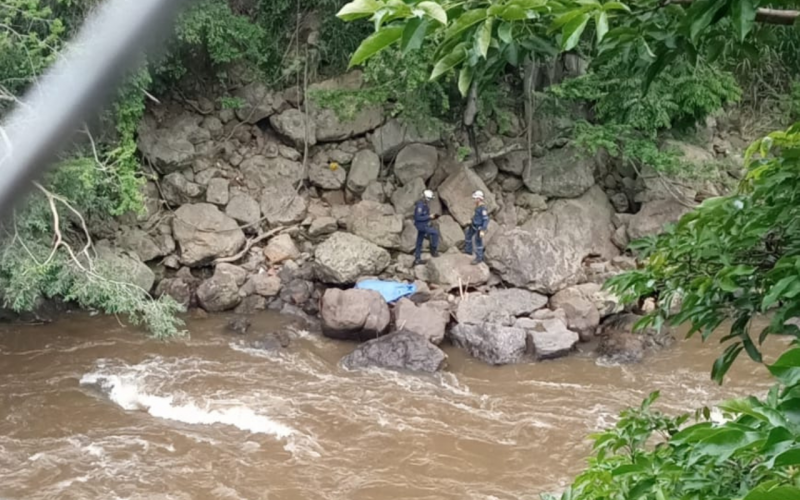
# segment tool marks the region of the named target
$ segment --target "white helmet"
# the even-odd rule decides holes
[[[425,199],[427,200],[431,200],[434,198],[434,194],[433,191],[429,190],[425,190],[423,193]]]
[[[472,198],[476,200],[481,200],[485,199],[484,194],[481,190],[478,190],[473,193]]]

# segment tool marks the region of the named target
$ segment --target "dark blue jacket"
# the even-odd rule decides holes
[[[431,219],[430,208],[428,203],[424,200],[418,200],[415,205],[414,214],[414,223],[416,228],[426,228],[430,223]]]
[[[483,204],[476,206],[472,221],[472,225],[476,230],[480,231],[484,231],[488,230],[489,221],[489,217],[488,208]]]

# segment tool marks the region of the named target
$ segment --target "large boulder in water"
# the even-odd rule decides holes
[[[361,276],[374,276],[379,274],[389,266],[391,259],[387,251],[372,243],[358,236],[338,231],[322,243],[315,249],[316,272],[318,279],[324,283],[337,284],[354,284]]]
[[[322,304],[321,315],[323,323],[323,335],[338,339],[363,341],[383,335],[388,329],[391,318],[388,306],[382,296],[376,291],[356,289],[342,290],[334,288],[329,288],[322,297]]]
[[[579,333],[582,340],[587,341],[593,338],[601,320],[600,314],[594,300],[594,294],[599,291],[600,286],[593,283],[574,286],[560,291],[551,297],[550,302],[551,309],[561,309],[565,311],[567,320],[567,325],[570,329]]]
[[[192,267],[204,265],[216,258],[230,256],[236,253],[245,243],[245,235],[233,219],[220,212],[215,205],[204,203],[189,205],[182,205],[175,213],[173,221],[173,234],[180,247],[181,262],[186,265]]]
[[[465,167],[447,177],[438,190],[440,197],[452,215],[462,227],[471,223],[475,210],[475,202],[472,198],[472,194],[477,190],[483,191],[486,197],[485,202],[490,213],[496,211],[498,207],[494,196],[475,172]]]
[[[580,198],[559,200],[551,204],[549,211],[533,215],[522,227],[502,231],[496,235],[487,247],[487,261],[501,276],[505,281],[515,286],[550,294],[580,281],[583,261],[587,256],[597,255],[610,259],[618,255],[619,251],[611,240],[614,229],[612,222],[613,209],[605,193],[595,185]]]
[[[601,341],[596,351],[602,361],[609,364],[628,364],[641,362],[648,353],[655,352],[673,344],[674,338],[671,331],[666,327],[659,331],[653,328],[646,328],[641,331],[634,332],[633,328],[637,322],[641,320],[642,316],[629,313],[624,313],[609,317],[601,326]]]
[[[666,225],[678,222],[680,218],[691,210],[684,204],[673,198],[669,198],[647,202],[642,207],[640,211],[632,217],[628,225],[627,233],[630,240],[634,240],[648,236],[659,234],[664,230]]]
[[[532,193],[539,194],[549,198],[572,198],[580,196],[595,184],[594,175],[594,160],[579,152],[572,146],[559,149],[552,150],[540,158],[533,158],[533,162],[528,165],[523,173],[523,180],[525,185]]]
[[[472,356],[489,364],[496,365],[512,364],[521,361],[526,353],[527,341],[527,334],[525,329],[486,322],[478,325],[458,324],[450,330],[450,339],[455,345],[464,349]]]
[[[485,284],[489,280],[490,274],[489,268],[485,264],[475,265],[471,264],[473,257],[459,253],[449,253],[431,259],[427,265],[427,271],[430,281],[449,290],[460,287],[475,287]]]
[[[342,365],[349,369],[375,367],[394,370],[401,370],[432,373],[443,369],[446,364],[447,357],[445,353],[430,342],[424,337],[406,330],[403,330],[369,341],[361,345],[354,351],[342,359]]]
[[[398,301],[394,309],[395,324],[398,328],[415,333],[435,344],[439,344],[444,339],[446,327],[450,319],[450,315],[447,302],[437,302],[418,304],[404,298]]]
[[[392,206],[370,201],[362,201],[351,207],[347,221],[347,228],[352,233],[383,248],[400,248],[400,236],[403,230],[403,216],[395,213]]]
[[[565,356],[574,350],[580,339],[578,333],[568,329],[564,319],[554,316],[539,319],[523,318],[517,320],[515,326],[523,329],[527,332],[529,351],[537,360],[553,359]]]
[[[472,293],[459,302],[456,314],[457,321],[462,324],[480,324],[487,321],[502,322],[521,316],[526,316],[547,305],[547,297],[536,293],[521,289],[496,289],[487,294],[480,294]]]

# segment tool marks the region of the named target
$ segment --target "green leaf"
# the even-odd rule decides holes
[[[731,16],[734,26],[736,32],[740,41],[743,41],[752,29],[756,18],[756,7],[753,0],[733,0],[731,7]]]
[[[421,47],[426,35],[429,24],[429,20],[419,18],[415,18],[408,21],[404,29],[401,44],[401,50],[404,55],[412,51],[417,50]]]
[[[354,0],[347,4],[337,13],[337,17],[345,21],[351,21],[370,16],[383,7],[381,3],[376,0]]]
[[[424,1],[419,3],[416,7],[424,11],[426,15],[442,24],[443,25],[447,25],[448,21],[448,17],[446,12],[444,8],[439,4],[435,2],[431,1]]]
[[[384,50],[399,40],[403,35],[404,30],[403,26],[391,26],[382,29],[365,39],[358,48],[353,55],[350,62],[350,67],[356,66],[361,64],[378,53]]]
[[[477,45],[478,51],[483,58],[486,59],[488,55],[488,52],[492,38],[492,32],[493,18],[487,18],[477,35]]]
[[[560,28],[567,25],[575,19],[580,17],[584,15],[588,9],[585,7],[576,10],[570,11],[558,17],[553,21],[547,31],[551,33],[556,31]]]
[[[512,34],[513,26],[511,23],[504,23],[499,26],[497,33],[500,40],[505,43],[509,44],[513,42],[513,32]]]
[[[607,12],[603,11],[595,15],[597,42],[600,43],[609,30],[608,21],[608,17]]]
[[[630,13],[631,12],[630,8],[626,5],[620,2],[608,2],[603,5],[603,10],[606,11],[619,10],[623,10]]]
[[[794,448],[783,452],[776,457],[774,461],[774,467],[783,467],[800,465],[800,448]]]
[[[768,366],[769,372],[783,383],[788,386],[794,385],[800,382],[800,348],[794,348],[782,354],[774,364]]]
[[[793,486],[778,486],[768,489],[759,487],[750,492],[743,500],[800,500],[800,489]]]
[[[726,0],[697,0],[692,2],[687,14],[687,19],[691,20],[689,27],[690,37],[693,43],[697,43],[700,33],[710,26],[718,11],[726,5]]]
[[[781,298],[786,290],[792,285],[800,280],[799,276],[787,276],[768,289],[768,291],[763,300],[761,306],[764,311],[771,306],[778,302]]]
[[[432,81],[440,77],[455,68],[465,60],[467,55],[467,50],[466,48],[467,44],[461,43],[454,48],[451,52],[439,60],[434,66],[430,79]]]
[[[471,27],[483,21],[487,18],[487,9],[474,9],[466,12],[457,18],[455,22],[445,31],[445,41],[452,39],[458,36]]]
[[[473,80],[474,74],[474,69],[468,66],[466,66],[461,69],[459,76],[458,84],[459,92],[461,93],[462,97],[466,97],[468,94]]]
[[[572,50],[579,42],[582,34],[586,27],[589,18],[589,14],[583,14],[575,18],[564,26],[562,33],[562,50],[567,51]]]

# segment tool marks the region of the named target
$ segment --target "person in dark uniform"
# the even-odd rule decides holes
[[[436,219],[439,215],[431,215],[429,203],[434,197],[434,193],[429,190],[425,190],[423,194],[423,198],[416,202],[414,212],[414,223],[418,232],[415,249],[415,258],[414,265],[418,265],[423,263],[421,257],[422,247],[426,237],[430,239],[430,247],[432,257],[438,257],[439,232],[436,228],[431,226],[431,221]]]
[[[476,203],[476,208],[471,223],[466,232],[466,241],[464,250],[466,254],[472,255],[473,241],[474,239],[475,253],[475,258],[472,262],[473,265],[478,265],[484,261],[484,238],[488,228],[489,220],[488,209],[485,204],[485,197],[483,192],[479,190],[473,193],[472,197]]]

